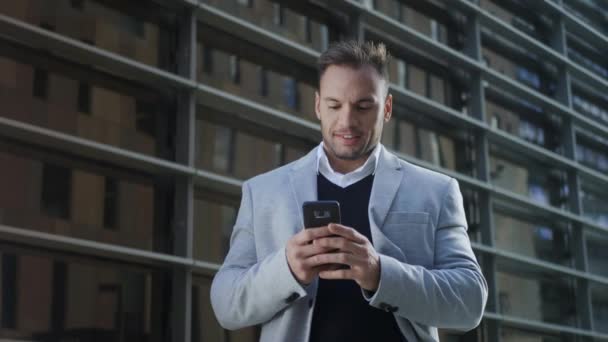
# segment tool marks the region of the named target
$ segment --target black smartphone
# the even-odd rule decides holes
[[[303,203],[303,215],[305,228],[309,228],[325,226],[331,223],[341,223],[340,208],[338,201],[309,201]]]
[[[341,216],[339,202],[335,201],[309,201],[303,203],[303,215],[305,228],[313,228],[325,226],[331,223],[341,223]],[[347,265],[341,264],[335,264],[335,269],[346,269],[351,268]],[[336,252],[338,249],[328,252]]]

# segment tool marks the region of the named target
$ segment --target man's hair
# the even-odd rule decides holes
[[[363,43],[353,40],[348,41],[340,41],[331,44],[327,50],[320,55],[318,63],[318,75],[319,87],[321,78],[329,66],[334,65],[338,65],[349,66],[355,68],[359,68],[366,65],[372,66],[384,80],[388,83],[388,65],[390,60],[390,56],[384,43],[376,43],[369,41]]]

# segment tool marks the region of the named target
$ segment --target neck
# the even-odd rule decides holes
[[[370,156],[374,149],[372,149],[368,152],[359,158],[355,159],[346,159],[338,158],[324,148],[325,153],[327,156],[329,163],[333,170],[337,172],[342,174],[346,174],[355,170],[363,165]]]

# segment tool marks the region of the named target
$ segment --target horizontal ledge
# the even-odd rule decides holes
[[[604,340],[608,340],[608,334],[605,334],[588,330],[585,330],[556,324],[548,323],[506,315],[486,311],[483,315],[484,318],[490,319],[506,323],[511,326],[520,328],[529,329],[536,331],[560,334],[565,333],[573,335],[591,337]]]
[[[451,3],[458,9],[471,14],[478,15],[483,25],[508,38],[522,44],[526,48],[540,55],[547,56],[554,62],[568,67],[571,71],[572,75],[583,81],[587,81],[591,84],[596,86],[604,91],[608,91],[608,80],[594,74],[585,68],[572,61],[564,55],[541,43],[521,31],[489,13],[478,5],[468,1],[462,0],[458,0]]]
[[[549,270],[558,273],[595,282],[602,285],[608,285],[608,278],[594,274],[580,271],[570,268],[544,261],[536,259],[519,254],[499,249],[475,242],[471,242],[473,249],[502,258],[532,266],[540,270]]]

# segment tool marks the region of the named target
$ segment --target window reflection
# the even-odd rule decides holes
[[[4,189],[5,196],[0,196],[0,223],[14,227],[34,230],[149,250],[166,251],[165,241],[167,232],[158,229],[157,225],[163,203],[163,198],[153,185],[132,182],[53,162],[47,162],[0,151],[0,165],[11,165],[0,170],[0,188]]]
[[[170,39],[173,29],[168,19],[162,22],[152,22],[144,19],[144,11],[137,10],[133,7],[117,2],[110,4],[104,1],[84,0],[80,1],[62,0],[31,0],[27,1],[0,1],[0,13],[7,15],[80,41],[86,41],[102,49],[107,50],[149,65],[159,67],[168,71],[175,71],[175,65],[170,59]],[[153,6],[151,2],[145,2],[149,10],[162,10]]]
[[[608,227],[608,196],[606,193],[598,192],[599,189],[592,189],[590,184],[589,186],[584,184],[581,190],[581,195],[583,207],[583,216],[593,221],[599,225],[603,226]]]
[[[22,62],[8,57],[0,57],[0,101],[3,105],[0,111],[0,116],[51,129],[97,142],[122,148],[145,154],[170,158],[166,150],[171,148],[163,137],[158,132],[168,133],[162,127],[169,125],[172,118],[167,117],[168,107],[164,101],[150,92],[131,89],[127,91],[98,85],[91,80],[73,78],[69,75]]]
[[[571,337],[567,336],[552,335],[542,332],[537,332],[514,328],[505,326],[500,329],[500,333],[501,341],[506,342],[568,342],[572,340]]]
[[[95,340],[112,341],[165,341],[167,337],[166,308],[161,296],[167,287],[165,275],[159,271],[123,267],[119,265],[95,264],[82,260],[54,258],[23,252],[8,252],[4,251],[0,253],[2,281],[2,291],[0,295],[2,323],[0,330],[0,339],[43,341],[91,341]]]
[[[562,228],[557,228],[546,222],[540,223],[522,220],[521,216],[516,215],[509,215],[499,211],[494,211],[494,217],[496,244],[498,248],[519,254],[567,266],[571,266],[571,259],[570,244],[571,238],[568,231]]]
[[[203,2],[218,8],[240,18],[255,24],[257,26],[282,36],[290,40],[319,51],[325,50],[329,40],[330,28],[327,23],[323,23],[316,19],[307,16],[295,11],[283,4],[274,2],[270,0],[252,0],[248,1],[236,0],[203,0]]]
[[[198,44],[200,59],[198,65],[198,80],[203,83],[249,99],[268,106],[294,115],[313,122],[318,122],[314,109],[314,97],[316,86],[311,85],[286,74],[275,71],[269,66],[257,64],[249,60],[216,48],[202,44]]]
[[[604,333],[608,333],[608,286],[596,284],[593,284],[591,288],[592,296],[592,301],[594,330]]]
[[[211,279],[204,277],[197,277],[193,279],[192,308],[192,342],[218,341],[243,342],[253,342],[259,340],[260,326],[245,328],[233,331],[225,330],[218,323],[211,307],[210,297]]]
[[[470,159],[471,150],[464,141],[457,137],[457,133],[447,127],[443,127],[437,124],[431,123],[422,115],[413,114],[405,108],[400,106],[396,106],[393,112],[393,116],[389,122],[385,124],[383,131],[382,143],[387,147],[403,154],[418,158],[438,166],[444,168],[456,171],[466,174],[471,174],[471,164],[466,161]]]
[[[526,272],[520,267],[508,270],[497,271],[497,281],[499,305],[502,314],[538,321],[572,326],[576,325],[576,313],[574,299],[574,280],[546,274],[538,274],[534,272]],[[512,268],[510,264],[501,268],[507,267]]]
[[[230,239],[236,218],[238,204],[235,200],[231,203],[226,201],[218,202],[217,197],[210,194],[207,194],[194,200],[194,258],[202,260],[221,264],[229,250],[230,243]]]
[[[492,183],[511,192],[528,197],[531,200],[537,203],[562,208],[567,208],[567,188],[565,184],[566,174],[562,171],[549,169],[545,166],[543,172],[543,166],[521,161],[517,162],[493,155],[490,155],[490,175]]]
[[[590,272],[604,276],[608,276],[608,236],[591,235],[587,241],[588,263],[588,268]]]
[[[241,179],[247,179],[287,163],[305,155],[309,150],[302,147],[295,147],[270,140],[270,136],[261,137],[233,127],[217,124],[204,120],[197,120],[197,138],[196,167],[232,176]],[[310,148],[315,147],[312,142]]]

